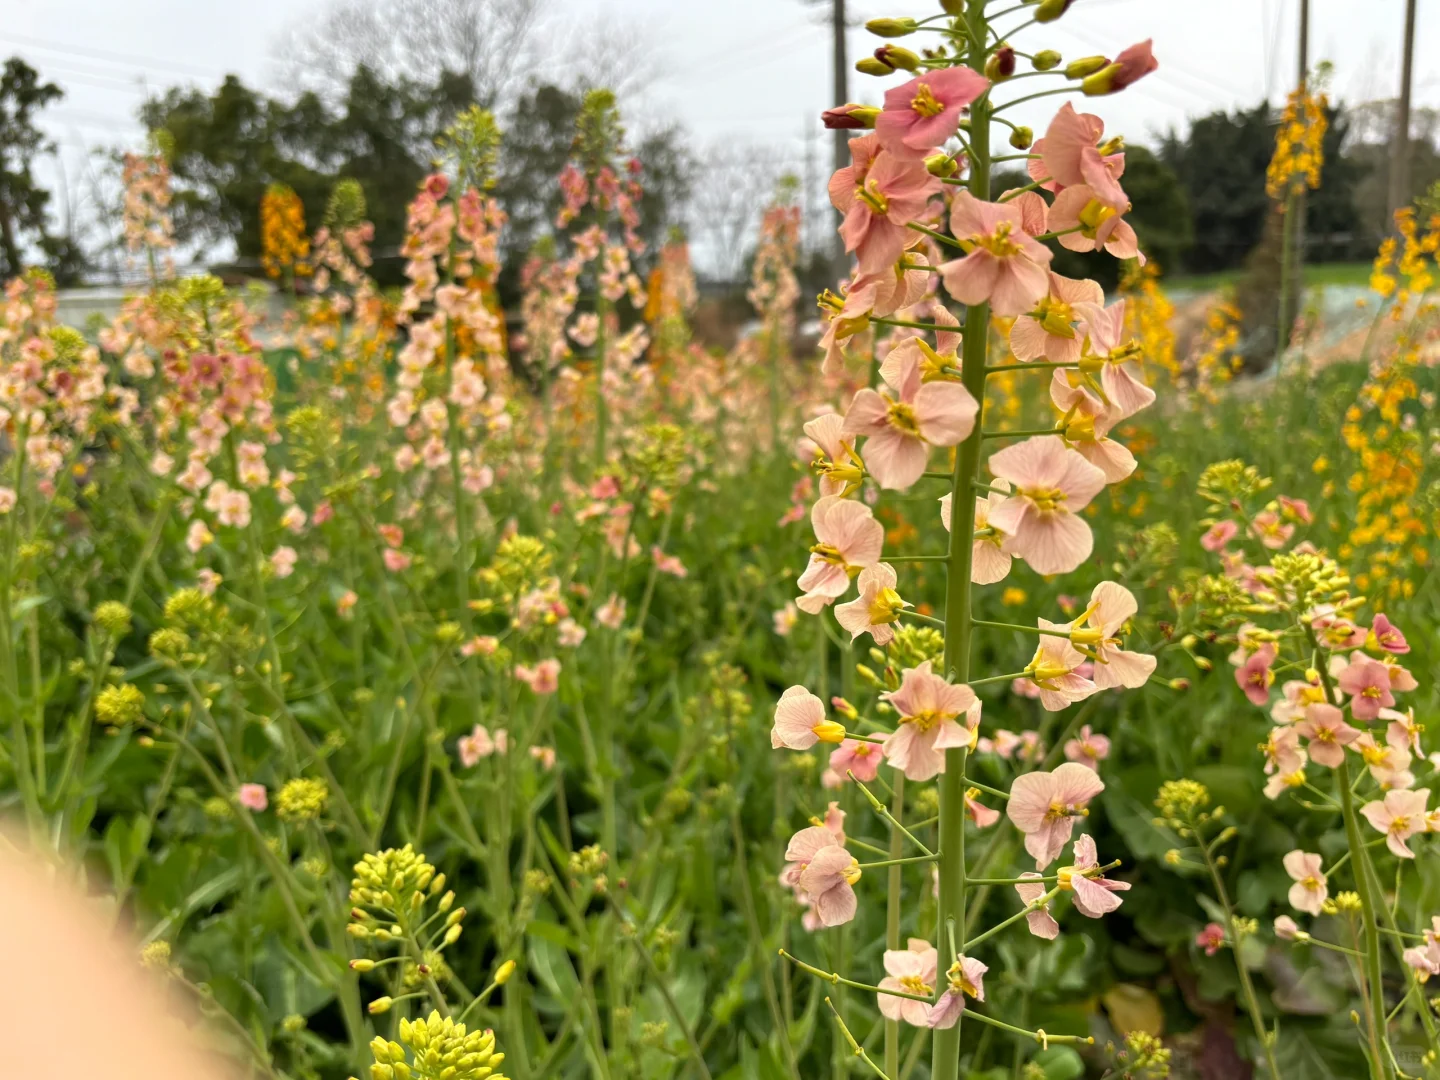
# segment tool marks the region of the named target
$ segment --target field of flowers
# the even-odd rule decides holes
[[[313,237],[292,192],[272,190],[262,210],[267,269],[289,299],[279,317],[261,294],[170,272],[169,178],[163,142],[126,160],[125,235],[150,279],[114,319],[66,327],[43,273],[9,281],[0,311],[0,800],[14,828],[98,903],[200,1038],[241,1075],[273,1080],[631,1078],[1334,1078],[1439,1077],[1440,874],[1427,726],[1437,704],[1436,311],[1430,299],[1440,225],[1429,204],[1404,212],[1375,262],[1373,327],[1355,354],[1318,363],[1309,306],[1264,378],[1240,377],[1238,312],[1223,296],[1184,349],[1160,278],[1125,221],[1124,144],[1105,135],[1103,101],[1155,69],[1148,42],[1080,61],[1039,49],[1064,0],[1016,4],[1025,26],[1002,37],[981,0],[951,1],[931,20],[876,20],[875,69],[915,73],[876,109],[839,104],[825,122],[853,130],[852,163],[829,183],[854,273],[821,299],[823,356],[796,349],[799,210],[783,194],[763,208],[749,294],[759,329],[725,353],[691,340],[696,288],[683,238],[648,252],[634,230],[645,177],[630,163],[615,97],[587,96],[552,233],[525,266],[521,309],[502,312],[494,289],[505,210],[488,192],[505,137],[478,107],[459,118],[409,209],[404,292],[376,288],[363,194],[342,181]],[[1316,178],[1320,112],[1302,89],[1291,101],[1271,172],[1272,197],[1289,207]],[[1118,292],[1050,271],[1053,250],[1104,251],[1122,263]],[[1005,107],[1039,85],[1062,102],[1043,133],[1010,124]],[[992,191],[992,165],[1025,165],[1030,184]]]

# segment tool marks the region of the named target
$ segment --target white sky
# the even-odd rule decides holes
[[[66,100],[45,113],[45,127],[60,144],[71,185],[76,185],[89,146],[137,144],[142,133],[133,116],[146,90],[185,81],[212,86],[227,72],[238,72],[247,83],[275,90],[272,54],[279,37],[295,16],[320,9],[319,0],[0,0],[0,56],[18,53],[66,90]],[[663,76],[628,112],[682,122],[702,145],[730,138],[774,146],[803,166],[806,132],[819,132],[818,114],[830,101],[829,39],[824,10],[793,0],[549,0],[552,21],[609,11],[647,27],[662,58]],[[1252,105],[1264,95],[1277,101],[1294,80],[1298,0],[1077,0],[1062,21],[1026,31],[1016,42],[1029,52],[1052,46],[1070,58],[1100,52],[1112,54],[1136,40],[1153,36],[1161,70],[1123,94],[1090,103],[1114,132],[1136,142],[1215,109]],[[1404,0],[1311,0],[1311,57],[1336,65],[1332,94],[1348,101],[1394,95],[1398,83]],[[1416,104],[1440,105],[1440,15],[1422,3],[1416,45]],[[935,0],[849,0],[856,20],[877,15],[929,15],[938,10]],[[851,73],[851,99],[878,102],[887,82]],[[1029,106],[1015,118],[1041,129],[1056,105],[1052,99]],[[858,26],[850,34],[851,60],[880,43]],[[829,139],[813,139],[818,170],[828,161]]]

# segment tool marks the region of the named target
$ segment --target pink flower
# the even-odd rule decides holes
[[[1340,689],[1351,697],[1352,714],[1356,720],[1372,721],[1379,717],[1380,708],[1391,708],[1396,704],[1391,689],[1391,678],[1386,665],[1374,660],[1354,660],[1340,672],[1337,682]]]
[[[282,545],[271,554],[269,562],[274,576],[282,579],[291,576],[298,560],[298,555],[292,547]]]
[[[962,110],[988,89],[989,79],[964,66],[929,71],[902,85],[885,91],[884,108],[875,120],[875,130],[882,147],[899,157],[921,159],[956,133]]]
[[[1069,573],[1090,556],[1094,544],[1091,530],[1078,514],[1105,485],[1105,474],[1056,436],[1038,436],[1010,446],[992,455],[988,462],[991,473],[1011,483],[1014,493],[990,510],[989,522],[1010,536],[1005,549],[1024,558],[1038,574]]]
[[[1323,904],[1329,894],[1323,869],[1321,855],[1296,849],[1286,854],[1283,859],[1284,868],[1294,882],[1290,889],[1288,898],[1291,907],[1317,917],[1321,914]]]
[[[1274,931],[1277,939],[1290,941],[1299,940],[1302,936],[1309,937],[1299,927],[1291,917],[1286,914],[1276,918],[1274,922]]]
[[[976,825],[980,829],[988,828],[997,823],[1000,818],[1000,812],[989,807],[978,801],[981,791],[977,788],[971,787],[966,790],[964,804],[966,813]]]
[[[816,853],[826,846],[843,846],[846,838],[843,827],[845,815],[836,802],[832,802],[824,819],[812,819],[813,825],[795,833],[789,842],[784,857],[786,861],[779,878],[781,884],[791,888],[796,887],[800,876]]]
[[[1223,927],[1216,923],[1210,922],[1196,935],[1195,944],[1204,950],[1207,956],[1214,956],[1225,944],[1225,932]]]
[[[1043,870],[1051,864],[1071,838],[1075,817],[1085,816],[1087,803],[1106,787],[1095,771],[1074,762],[1066,762],[1051,772],[1038,771],[1022,774],[1013,782],[1006,812],[1011,821],[1025,836],[1025,848],[1036,860],[1038,870]]]
[[[798,610],[794,603],[789,603],[772,613],[773,630],[779,636],[787,638],[798,621]]]
[[[1158,69],[1158,61],[1154,58],[1152,46],[1153,39],[1147,39],[1123,50],[1115,59],[1111,66],[1118,69],[1110,75],[1106,82],[1108,89],[1104,92],[1117,92],[1126,88],[1146,75]]]
[[[854,449],[854,436],[844,433],[845,417],[838,413],[827,413],[805,423],[804,431],[817,450],[810,465],[819,475],[819,488],[821,496],[842,496],[850,493],[863,479],[863,464]]]
[[[191,522],[186,535],[186,547],[192,554],[198,552],[214,541],[214,535],[203,520],[197,518]]]
[[[542,769],[549,771],[553,769],[557,759],[556,750],[552,747],[535,745],[529,748],[529,755],[539,763]]]
[[[925,939],[910,938],[906,950],[885,950],[883,961],[887,975],[878,984],[882,990],[892,990],[925,998],[934,994],[937,977],[938,955],[936,949]],[[929,1013],[930,1002],[899,997],[891,994],[880,993],[877,1002],[880,1011],[887,1019],[904,1021],[916,1027],[924,1027]]]
[[[1097,919],[1121,906],[1122,900],[1114,894],[1129,890],[1132,886],[1126,882],[1108,880],[1098,873],[1099,864],[1095,841],[1088,835],[1082,835],[1073,845],[1074,864],[1061,870],[1058,877],[1059,887],[1072,891],[1076,910],[1088,918]]]
[[[1096,693],[1100,688],[1095,682],[1080,673],[1080,668],[1087,663],[1085,657],[1066,635],[1049,633],[1040,635],[1037,650],[1026,670],[1038,691],[1036,695],[1047,711],[1059,711]],[[1063,631],[1071,629],[1069,624],[1055,624],[1043,619],[1037,619],[1040,629]]]
[[[263,812],[267,809],[268,803],[267,789],[263,784],[255,783],[244,783],[239,786],[237,800],[241,806],[253,813]]]
[[[1335,706],[1323,703],[1317,703],[1306,706],[1303,719],[1295,728],[1297,734],[1308,740],[1307,750],[1310,758],[1318,764],[1331,768],[1338,768],[1344,760],[1344,748],[1359,738],[1361,732],[1345,722],[1343,712]]]
[[[393,548],[386,548],[381,555],[385,568],[391,573],[399,573],[409,568],[411,564],[411,555]]]
[[[1372,651],[1383,651],[1391,654],[1402,655],[1409,652],[1410,648],[1403,632],[1391,623],[1386,615],[1382,613],[1376,615],[1366,640],[1366,647]]]
[[[862,167],[855,144],[865,142],[867,137],[850,141],[855,165],[835,173],[830,186],[832,202],[845,216],[839,231],[845,243],[845,251],[856,253],[861,274],[875,274],[887,269],[899,258],[910,242],[912,233],[906,226],[924,213],[928,202],[941,188],[939,180],[930,175],[923,161],[907,160],[882,150]],[[850,172],[854,186],[845,189],[841,178]]]
[[[686,578],[689,572],[679,557],[674,555],[667,555],[657,546],[652,546],[651,553],[657,571],[669,574],[678,578]]]
[[[336,614],[343,619],[353,618],[353,612],[359,600],[358,594],[352,590],[348,590],[336,600]]]
[[[484,725],[476,724],[468,735],[461,736],[457,742],[457,751],[462,765],[467,768],[473,767],[482,759],[491,756],[497,752],[504,753],[506,748],[497,737],[504,733],[498,732],[495,738]]]
[[[1385,789],[1404,789],[1413,786],[1414,777],[1409,769],[1412,759],[1408,744],[1408,738],[1402,733],[1396,733],[1400,737],[1392,739],[1387,730],[1387,742],[1379,744],[1369,732],[1364,732],[1354,739],[1351,746],[1362,758],[1374,779]]]
[[[1053,941],[1059,934],[1059,924],[1049,912],[1048,902],[1035,906],[1050,891],[1038,872],[1023,872],[1020,877],[1034,880],[1015,884],[1014,888],[1024,904],[1029,908],[1026,915],[1027,922],[1030,932],[1035,936]]]
[[[831,927],[843,924],[853,919],[857,909],[857,901],[853,886],[859,880],[861,873],[858,862],[843,846],[831,845],[823,847],[815,853],[798,877],[797,888],[812,900],[817,915],[822,926]]]
[[[1021,209],[1012,202],[1000,203],[982,202],[963,189],[952,201],[951,230],[956,239],[971,249],[961,258],[944,263],[939,267],[946,290],[958,301],[968,306],[989,303],[996,316],[1017,316],[1033,308],[1049,290],[1048,269],[1053,253],[1025,230]]]
[[[1265,510],[1256,515],[1251,522],[1250,529],[1267,549],[1277,550],[1283,548],[1289,541],[1294,532],[1295,526],[1283,523],[1277,513],[1272,510]]]
[[[1142,355],[1139,345],[1128,335],[1125,322],[1125,303],[1123,299],[1107,307],[1083,304],[1081,313],[1088,336],[1082,370],[1091,363],[1100,365],[1100,385],[1113,410],[1115,422],[1133,415],[1154,402],[1156,396],[1154,390],[1147,386],[1134,364]]]
[[[587,630],[572,618],[563,618],[557,626],[557,645],[566,648],[574,648],[582,644],[587,635]]]
[[[558,680],[561,670],[561,664],[558,659],[549,658],[539,661],[533,668],[517,664],[514,670],[515,677],[526,684],[532,692],[538,695],[554,694],[558,689]]]
[[[861,570],[878,562],[883,548],[884,528],[874,517],[869,507],[859,502],[829,496],[819,499],[812,509],[811,518],[817,541],[812,548],[809,563],[796,584],[805,594],[796,601],[801,610],[814,614],[847,591],[851,578]]]
[[[1131,591],[1114,582],[1103,582],[1092,591],[1090,603],[1085,612],[1072,624],[1071,642],[1093,648],[1095,662],[1094,684],[1101,689],[1122,687],[1134,689],[1143,686],[1154,672],[1157,662],[1156,657],[1120,648],[1121,639],[1116,635],[1135,614],[1138,606]]]
[[[916,667],[904,670],[899,689],[883,695],[900,716],[900,726],[883,743],[884,755],[891,766],[901,770],[912,780],[929,780],[945,769],[945,749],[970,746],[974,728],[978,725],[980,704],[973,691],[965,684],[953,684],[931,670],[931,662],[927,660]],[[963,714],[967,719],[965,727],[957,720]]]
[[[1238,527],[1235,522],[1229,519],[1224,519],[1211,526],[1201,537],[1201,544],[1204,549],[1211,552],[1217,552],[1224,548],[1238,532]]]
[[[1106,403],[1092,390],[1090,378],[1077,370],[1057,369],[1051,378],[1050,393],[1052,402],[1062,413],[1063,424],[1061,433],[1066,443],[1103,472],[1107,483],[1118,483],[1129,477],[1137,466],[1136,459],[1125,446],[1107,436],[1120,417],[1115,407]]]
[[[1066,188],[1058,194],[1049,210],[1048,223],[1062,247],[1079,252],[1104,250],[1118,259],[1137,258],[1143,267],[1146,260],[1138,247],[1138,239],[1131,225],[1122,216],[1129,207],[1128,201],[1115,206],[1086,183]]]
[[[979,405],[961,383],[945,379],[923,382],[919,362],[912,356],[895,370],[883,373],[895,397],[865,387],[856,394],[845,416],[844,433],[868,436],[862,456],[867,470],[883,488],[906,489],[915,483],[926,468],[930,446],[954,446],[970,434]]]
[[[974,529],[977,535],[972,546],[971,581],[976,584],[992,584],[1004,579],[1010,571],[1013,557],[1004,549],[1009,536],[992,523],[991,514],[1007,499],[1010,486],[1008,480],[998,479],[992,486],[1000,490],[975,499]],[[942,523],[947,532],[951,530],[951,494],[940,498]]]
[[[1411,835],[1426,830],[1426,805],[1430,790],[1422,788],[1409,791],[1390,791],[1380,800],[1371,801],[1360,808],[1360,812],[1377,831],[1385,835],[1388,849],[1398,857],[1410,859],[1416,856],[1405,843]]]
[[[873,781],[878,773],[879,766],[883,758],[883,751],[880,745],[854,739],[846,739],[830,754],[829,767],[843,783],[849,773],[853,773],[856,780],[866,783]]]
[[[612,630],[618,630],[623,623],[626,611],[626,600],[613,593],[596,611],[595,620],[601,625]]]
[[[877,646],[886,646],[896,636],[892,626],[898,619],[901,611],[908,606],[896,592],[897,576],[892,566],[882,562],[861,571],[857,579],[858,598],[835,608],[836,619],[842,627],[852,633],[852,641],[865,632],[870,632]]]
[[[1086,185],[1110,206],[1121,209],[1128,205],[1128,200],[1118,182],[1124,171],[1125,158],[1123,153],[1101,154],[1098,145],[1104,134],[1104,124],[1100,117],[1086,113],[1078,113],[1069,102],[1060,107],[1042,139],[1036,141],[1032,148],[1029,167],[1033,180],[1049,182],[1044,185],[1057,192],[1072,186]]]
[[[842,725],[826,719],[824,703],[821,699],[801,686],[792,686],[785,691],[776,706],[772,728],[772,748],[786,748],[806,751],[820,741],[838,743],[844,738],[845,730]]]
[[[1064,277],[1051,271],[1048,276],[1048,291],[1033,308],[1016,318],[1009,335],[1010,348],[1018,360],[1029,362],[1045,359],[1055,363],[1074,364],[1080,360],[1083,334],[1072,325],[1079,317],[1074,306],[1084,303],[1103,305],[1104,293],[1097,283],[1088,279],[1077,280]]]
[[[203,568],[197,574],[197,586],[204,596],[212,596],[223,581],[223,576],[210,568]]]
[[[968,995],[978,1001],[985,1001],[983,980],[989,966],[972,958],[958,956],[947,971],[948,988],[938,1001],[930,1009],[926,1019],[926,1025],[932,1028],[945,1029],[954,1026],[964,1008],[964,996]]]
[[[1098,772],[1098,763],[1108,757],[1110,749],[1110,740],[1102,734],[1092,733],[1090,725],[1084,725],[1077,734],[1077,738],[1066,741],[1063,750],[1066,758]]]
[[[1310,524],[1313,520],[1313,515],[1307,501],[1280,495],[1278,499],[1283,516],[1289,519],[1298,521],[1304,524]]]
[[[1263,706],[1268,702],[1270,688],[1274,680],[1274,674],[1271,668],[1276,656],[1274,644],[1266,643],[1249,656],[1236,670],[1235,677],[1237,684],[1253,704]]]

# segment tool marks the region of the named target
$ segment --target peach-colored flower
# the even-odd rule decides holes
[[[476,724],[470,733],[460,737],[457,743],[457,750],[462,765],[467,768],[473,767],[482,759],[497,753],[504,753],[505,749],[484,725]]]
[[[262,784],[256,783],[244,783],[239,786],[237,797],[237,802],[244,808],[254,813],[259,813],[265,811],[268,805],[268,796],[266,787]]]
[[[382,560],[386,569],[393,573],[401,573],[410,567],[412,559],[410,555],[406,553],[393,548],[386,548],[382,553]]]
[[[1416,856],[1405,842],[1413,835],[1426,830],[1426,805],[1430,790],[1422,788],[1408,791],[1393,790],[1386,793],[1383,800],[1371,801],[1360,808],[1360,812],[1377,831],[1385,835],[1387,846],[1397,857],[1410,859]]]
[[[1098,763],[1108,757],[1110,750],[1110,740],[1105,735],[1093,732],[1089,724],[1081,727],[1076,738],[1067,741],[1062,748],[1067,759],[1098,771]]]
[[[922,159],[956,133],[962,111],[988,88],[989,80],[971,69],[961,66],[926,72],[904,84],[886,91],[883,109],[875,122],[875,131],[881,145],[890,152],[904,158]]]
[[[1283,858],[1284,868],[1294,882],[1290,889],[1288,898],[1291,907],[1318,917],[1322,912],[1322,907],[1328,895],[1326,877],[1322,870],[1322,859],[1320,855],[1296,849],[1289,852]]]
[[[1101,388],[1113,409],[1115,422],[1130,417],[1153,403],[1156,396],[1154,390],[1147,386],[1136,364],[1142,356],[1140,346],[1129,334],[1125,320],[1126,302],[1122,299],[1107,307],[1096,305],[1081,305],[1081,315],[1087,334],[1081,365],[1082,372],[1098,368]]]
[[[1215,523],[1201,537],[1201,544],[1204,549],[1211,552],[1216,552],[1222,550],[1238,532],[1238,527],[1234,521],[1229,519],[1225,519]]]
[[[855,501],[828,496],[818,500],[812,509],[811,518],[817,541],[812,548],[809,563],[796,584],[805,593],[795,602],[801,610],[814,614],[847,591],[852,577],[880,560],[884,539],[884,528],[874,517],[870,507]]]
[[[1382,708],[1391,708],[1396,704],[1391,689],[1391,677],[1386,665],[1374,660],[1362,658],[1349,663],[1339,674],[1337,682],[1340,689],[1351,697],[1352,714],[1356,720],[1372,721],[1377,719]]]
[[[1235,681],[1253,704],[1264,706],[1268,702],[1270,689],[1275,677],[1271,667],[1276,657],[1276,651],[1273,644],[1267,642],[1254,652],[1235,670]]]
[[[289,577],[293,572],[298,559],[298,553],[290,546],[281,546],[274,551],[270,557],[269,562],[274,576],[281,579]]]
[[[926,1025],[931,1028],[946,1029],[954,1026],[965,1007],[964,998],[966,994],[978,1001],[985,1001],[983,979],[989,967],[981,961],[958,955],[946,973],[948,988],[930,1009],[926,1019]]]
[[[792,686],[783,693],[775,709],[772,728],[772,748],[786,748],[806,751],[820,741],[839,743],[845,735],[844,726],[827,719],[823,701],[801,686]]]
[[[682,579],[688,576],[688,571],[679,557],[675,555],[667,555],[657,546],[652,546],[651,553],[657,571],[668,574]]]
[[[1070,868],[1062,868],[1058,876],[1059,888],[1072,892],[1076,911],[1089,918],[1096,919],[1119,908],[1122,902],[1116,893],[1130,890],[1130,883],[1106,879],[1098,873],[1099,862],[1094,838],[1083,834],[1073,845],[1074,862]]]
[[[1125,157],[1123,153],[1101,154],[1099,145],[1104,135],[1104,121],[1096,115],[1077,112],[1068,101],[1056,113],[1043,137],[1034,143],[1028,165],[1032,179],[1057,192],[1072,186],[1087,185],[1110,205],[1119,208],[1126,206],[1129,201],[1118,182],[1124,171]]]
[[[1013,558],[1005,548],[1008,535],[991,522],[991,515],[1008,497],[1010,485],[1008,480],[999,479],[991,486],[996,489],[975,500],[974,526],[976,537],[972,544],[971,581],[976,584],[992,584],[1003,580],[1009,573]],[[952,496],[948,494],[940,498],[942,523],[947,532],[951,531],[952,513]]]
[[[964,440],[971,432],[978,406],[966,387],[949,379],[923,382],[919,362],[912,356],[884,376],[895,396],[866,388],[856,393],[845,416],[844,433],[867,436],[862,455],[866,469],[883,489],[907,489],[919,479],[927,464],[930,446],[950,447]]]
[[[1115,207],[1100,193],[1085,183],[1063,189],[1056,197],[1049,211],[1049,225],[1062,247],[1079,252],[1103,250],[1118,259],[1137,258],[1143,267],[1146,260],[1138,245],[1138,239],[1133,228],[1122,216],[1129,208],[1128,202]]]
[[[788,637],[798,621],[798,608],[791,602],[773,612],[772,617],[773,630],[779,636]]]
[[[882,961],[887,974],[878,985],[882,990],[892,990],[925,998],[934,994],[937,977],[938,955],[934,946],[924,939],[910,938],[906,950],[886,950]],[[883,993],[878,994],[878,1009],[889,1020],[902,1020],[916,1027],[925,1027],[930,1002]]]
[[[847,737],[831,754],[828,765],[842,784],[849,773],[853,773],[856,780],[867,783],[875,779],[883,756],[883,751],[880,745]]]
[[[1035,936],[1053,941],[1059,934],[1059,924],[1050,913],[1048,903],[1035,907],[1036,902],[1041,900],[1050,890],[1043,882],[1042,874],[1032,871],[1020,874],[1021,878],[1034,880],[1015,884],[1014,888],[1022,901],[1029,909],[1026,915],[1027,922],[1030,932]]]
[[[525,665],[516,664],[514,671],[515,677],[526,684],[532,692],[538,695],[554,694],[558,689],[558,680],[561,670],[560,660],[553,658],[548,658],[540,661],[532,668]]]
[[[336,600],[336,614],[343,619],[353,618],[354,610],[359,600],[358,594],[352,590],[348,590]]]
[[[1408,653],[1410,648],[1403,632],[1391,623],[1387,616],[1382,613],[1376,615],[1366,639],[1366,647],[1372,651],[1383,651],[1391,654],[1400,655]]]
[[[841,496],[849,494],[860,485],[864,474],[863,463],[855,450],[855,437],[844,432],[845,417],[838,413],[826,413],[805,423],[804,432],[816,449],[811,459],[811,466],[819,476],[819,491],[822,496]]]
[[[214,535],[203,520],[197,518],[191,522],[186,535],[186,547],[192,553],[197,553],[215,540]]]
[[[200,569],[197,574],[197,586],[202,593],[207,596],[213,596],[215,592],[223,581],[223,576],[209,567]]]
[[[595,618],[600,625],[612,630],[617,630],[623,624],[626,612],[626,599],[613,593],[596,611]]]
[[[1308,705],[1304,712],[1304,719],[1295,726],[1296,733],[1308,741],[1307,749],[1310,759],[1321,765],[1331,768],[1338,768],[1344,760],[1344,748],[1355,742],[1362,732],[1345,722],[1343,713],[1339,708],[1322,702]]]
[[[1360,733],[1350,744],[1351,749],[1359,754],[1376,782],[1384,789],[1404,789],[1413,786],[1414,777],[1410,769],[1412,759],[1407,738],[1403,734],[1393,740],[1387,730],[1387,741],[1379,744],[1369,732]]]
[[[1092,591],[1090,604],[1082,615],[1072,623],[1071,641],[1078,645],[1091,647],[1095,658],[1094,684],[1101,689],[1122,687],[1134,689],[1144,685],[1153,673],[1157,664],[1156,657],[1120,648],[1121,640],[1117,635],[1139,608],[1131,592],[1115,582],[1102,582]]]
[[[1036,860],[1038,870],[1044,870],[1057,858],[1072,835],[1075,818],[1086,814],[1085,806],[1106,787],[1095,771],[1074,762],[1066,762],[1051,772],[1038,771],[1022,774],[1013,782],[1006,810],[1007,816],[1025,836],[1025,848]]]
[[[1277,939],[1289,941],[1298,940],[1304,933],[1290,916],[1282,915],[1274,920],[1273,928]]]
[[[969,686],[953,684],[931,670],[931,662],[927,660],[916,667],[904,670],[899,689],[882,695],[899,715],[900,725],[882,744],[886,760],[912,780],[929,780],[945,769],[945,749],[969,747],[979,720],[980,702]],[[962,715],[967,718],[964,726],[958,721]]]
[[[1070,629],[1070,624],[1057,624],[1038,618],[1037,623],[1040,629],[1061,632],[1040,634],[1036,653],[1025,670],[1038,690],[1038,697],[1042,706],[1049,711],[1059,711],[1098,692],[1100,688],[1095,682],[1080,673],[1081,666],[1087,664],[1086,658],[1063,632]]]
[[[874,136],[851,140],[853,166],[835,172],[830,185],[831,201],[844,216],[840,231],[847,252],[856,253],[861,274],[875,274],[886,270],[897,261],[911,241],[912,232],[906,226],[924,214],[928,201],[941,189],[940,180],[930,175],[923,161],[904,159],[882,149],[862,165],[855,146]],[[846,187],[842,178],[848,173],[852,184]],[[868,156],[872,148],[867,147],[861,153]]]
[[[896,591],[898,580],[896,573],[890,564],[882,562],[862,570],[857,579],[858,598],[835,608],[836,619],[843,628],[851,632],[853,641],[863,633],[870,632],[877,646],[886,646],[896,636],[893,627],[903,609],[909,606]]]
[[[1080,317],[1075,306],[1085,303],[1104,304],[1104,292],[1097,283],[1088,279],[1070,279],[1050,271],[1048,291],[1033,308],[1016,318],[1009,335],[1010,348],[1018,360],[1029,362],[1044,359],[1054,363],[1075,364],[1081,359],[1083,330],[1077,330],[1074,324]]]
[[[939,266],[945,288],[958,301],[968,306],[989,303],[994,314],[1001,316],[1017,316],[1034,308],[1049,289],[1048,271],[1053,253],[1025,230],[1021,209],[1012,202],[1002,203],[982,202],[963,189],[952,201],[950,228],[956,239],[969,248],[968,254]]]
[[[1207,956],[1214,956],[1225,944],[1225,930],[1219,923],[1210,922],[1196,935],[1195,943],[1198,947],[1202,948]]]
[[[1069,573],[1090,556],[1094,540],[1089,526],[1078,514],[1105,485],[1105,474],[1056,436],[1038,436],[1010,446],[992,455],[988,462],[991,472],[1012,484],[1013,493],[989,511],[989,523],[1009,535],[1005,549],[1024,558],[1038,574]]]
[[[861,872],[858,862],[843,846],[831,845],[822,848],[814,854],[798,877],[797,888],[812,900],[816,914],[822,926],[831,927],[852,921],[857,909],[857,901],[853,886],[860,878]]]
[[[1277,550],[1283,548],[1289,541],[1294,532],[1295,526],[1282,521],[1279,515],[1274,510],[1265,510],[1255,515],[1250,524],[1250,530],[1266,548]]]
[[[554,768],[557,758],[557,753],[554,747],[534,745],[529,748],[529,755],[539,763],[542,769],[549,771]]]

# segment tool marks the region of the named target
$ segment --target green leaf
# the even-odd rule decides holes
[[[1032,1061],[1041,1067],[1047,1080],[1076,1080],[1084,1075],[1085,1069],[1083,1060],[1073,1048],[1066,1046],[1058,1046],[1042,1050],[1033,1057]]]

